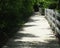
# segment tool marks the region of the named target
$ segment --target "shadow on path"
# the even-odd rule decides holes
[[[38,18],[36,18],[37,16],[35,16],[35,18],[29,20],[29,22],[28,23],[24,25],[23,29],[16,33],[16,35],[7,42],[7,44],[5,46],[3,46],[3,48],[60,48],[59,44],[58,44],[58,40],[57,40],[51,31],[51,30],[45,18],[41,16],[41,17],[39,16]],[[28,27],[31,27],[31,28],[28,28]],[[38,21],[37,23],[36,21]],[[31,23],[32,21],[33,23]],[[44,26],[46,26],[44,27]],[[31,24],[30,24],[31,23]],[[47,24],[47,25],[46,24]],[[46,27],[46,28],[45,28]]]
[[[10,42],[5,46],[2,48],[60,48],[60,47],[57,46],[59,46],[56,42],[55,40],[46,40],[49,42],[39,42],[35,41],[31,42],[27,41],[28,42],[22,41],[17,41],[11,40],[11,42]],[[53,43],[54,43],[54,44],[53,45]]]

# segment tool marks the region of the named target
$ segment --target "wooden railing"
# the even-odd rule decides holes
[[[56,34],[57,32],[60,36],[60,15],[57,11],[49,9],[45,9],[45,14],[46,18],[48,21],[51,27],[51,29],[53,29]]]

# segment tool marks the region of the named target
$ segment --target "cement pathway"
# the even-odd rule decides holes
[[[17,34],[13,37],[15,38],[10,39],[8,42],[3,48],[60,48],[59,43],[58,45],[58,41],[54,35],[53,32],[50,27],[47,20],[46,21],[45,17],[38,14],[35,14],[37,15],[33,15],[30,19],[29,22],[25,23],[23,29],[23,30],[17,32]]]

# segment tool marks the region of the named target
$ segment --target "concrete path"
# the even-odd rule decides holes
[[[44,16],[40,16],[39,14],[35,14],[37,15],[33,15],[30,19],[29,22],[25,23],[23,29],[23,30],[17,32],[17,34],[13,37],[15,38],[10,39],[8,42],[3,48],[60,48],[59,43],[58,45],[58,41],[54,35],[53,32],[50,27],[47,20],[46,20]]]

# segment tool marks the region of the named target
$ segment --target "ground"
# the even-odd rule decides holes
[[[2,47],[5,48],[60,48],[60,44],[59,46],[58,41],[57,39],[53,33],[53,32],[50,27],[48,21],[44,18],[46,17],[39,14],[34,13],[36,14],[32,15],[27,23],[25,23],[23,29],[17,32],[17,33],[14,37],[9,40],[5,46]]]

